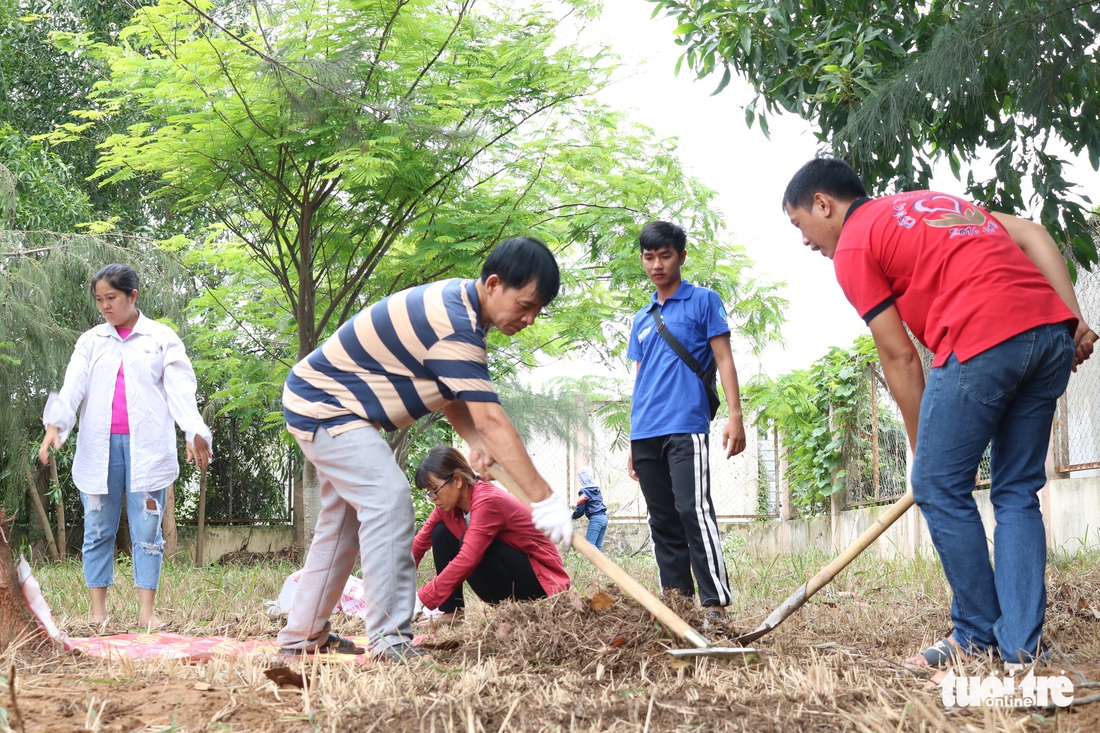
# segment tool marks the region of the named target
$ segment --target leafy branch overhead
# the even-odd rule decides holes
[[[593,100],[617,65],[607,49],[564,44],[559,27],[595,17],[598,4],[585,0],[542,5],[431,0],[305,0],[289,3],[194,0],[78,0],[67,5],[40,0],[0,0],[0,28],[19,45],[0,45],[0,87],[16,79],[23,87],[63,70],[59,83],[8,95],[0,109],[14,129],[0,131],[0,147],[15,178],[15,229],[37,229],[36,215],[58,232],[94,222],[89,231],[151,235],[186,271],[188,347],[215,415],[255,431],[279,425],[278,402],[285,371],[363,307],[401,289],[445,277],[476,277],[486,252],[507,236],[534,235],[549,243],[563,267],[563,290],[546,315],[511,341],[492,333],[491,368],[501,376],[529,367],[539,355],[620,359],[632,312],[648,299],[650,287],[638,262],[636,236],[644,221],[659,217],[683,223],[693,240],[687,276],[722,293],[737,327],[753,348],[777,338],[783,303],[775,285],[758,281],[745,251],[730,244],[712,191],[685,174],[671,142]],[[422,436],[392,436],[405,450]],[[12,195],[0,194],[10,218]]]
[[[615,66],[605,50],[560,45],[556,9],[422,2],[332,0],[289,4],[217,4],[195,0],[166,0],[138,10],[113,45],[76,32],[53,34],[61,48],[96,57],[111,70],[93,94],[93,105],[49,136],[54,143],[87,144],[96,128],[124,110],[140,109],[143,120],[104,140],[96,174],[105,187],[143,176],[154,181],[154,196],[206,228],[205,245],[193,265],[215,272],[203,307],[206,314],[222,311],[252,343],[248,350],[287,365],[302,357],[363,306],[397,290],[442,277],[475,277],[484,255],[499,239],[531,233],[549,242],[565,266],[565,288],[551,320],[525,332],[510,356],[520,362],[537,349],[559,354],[583,344],[605,358],[614,354],[628,313],[646,297],[647,284],[636,260],[635,237],[642,222],[659,216],[684,222],[698,246],[699,279],[718,281],[754,346],[776,337],[781,302],[773,286],[752,280],[745,252],[726,245],[713,193],[685,175],[670,144],[591,100]],[[293,351],[276,347],[289,336],[297,341]]]
[[[1070,263],[1090,268],[1098,262],[1095,238],[1089,227],[1087,204],[1092,202],[1068,176],[1066,153],[1086,158],[1094,169],[1100,168],[1100,66],[1096,62],[1100,5],[1078,0],[969,2],[961,0],[937,0],[927,3],[870,3],[859,0],[758,0],[750,3],[727,0],[655,0],[654,15],[663,11],[677,19],[676,41],[684,50],[680,62],[700,76],[721,75],[716,91],[722,91],[734,73],[747,79],[758,95],[746,106],[746,124],[758,123],[766,135],[768,118],[787,110],[815,124],[818,137],[831,153],[847,159],[876,193],[928,187],[934,162],[945,159],[958,178],[965,164],[971,166],[966,179],[967,192],[984,206],[1012,212],[1034,205],[1044,225],[1055,232]]]

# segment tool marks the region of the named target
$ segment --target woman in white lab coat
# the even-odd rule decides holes
[[[137,309],[139,276],[127,265],[111,264],[101,269],[92,280],[92,293],[105,322],[80,335],[69,363],[61,392],[50,396],[43,419],[46,429],[38,458],[46,464],[50,447],[58,450],[80,418],[73,474],[84,508],[83,562],[86,585],[90,590],[93,623],[102,624],[107,620],[107,590],[113,583],[114,545],[124,501],[132,540],[134,581],[139,601],[139,624],[147,629],[161,626],[154,609],[163,555],[161,524],[167,488],[180,474],[173,422],[184,431],[187,441],[187,459],[204,469],[211,459],[211,433],[196,407],[196,377],[181,341],[172,329],[146,317]]]

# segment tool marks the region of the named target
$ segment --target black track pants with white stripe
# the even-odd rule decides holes
[[[693,570],[702,606],[726,606],[732,599],[710,489],[709,456],[709,436],[705,434],[674,434],[631,441],[633,467],[638,476],[649,514],[649,525],[662,588],[677,590],[690,597],[694,595]]]

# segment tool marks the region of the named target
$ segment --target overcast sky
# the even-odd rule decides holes
[[[642,0],[604,0],[604,14],[581,38],[588,43],[606,42],[624,61],[618,81],[602,95],[602,101],[654,129],[659,136],[678,138],[680,158],[688,172],[718,193],[718,208],[725,217],[729,241],[744,246],[756,263],[755,272],[763,279],[786,282],[785,296],[790,302],[783,331],[786,347],[771,347],[760,360],[734,345],[739,372],[745,376],[762,370],[774,376],[807,366],[833,346],[849,346],[857,335],[869,332],[842,294],[833,275],[831,262],[802,245],[799,234],[781,210],[781,196],[792,174],[819,151],[809,124],[791,115],[770,119],[770,140],[757,128],[746,128],[743,107],[754,96],[748,84],[736,77],[718,96],[711,96],[719,77],[695,81],[693,72],[683,68],[679,77],[673,75],[680,48],[674,44],[675,20],[663,17],[651,18],[653,4]],[[955,194],[965,194],[964,187],[944,168],[931,187]],[[577,374],[577,365],[550,365],[540,380],[559,373]],[[1073,173],[1097,191],[1100,177],[1090,169]],[[981,160],[976,162],[977,172],[983,173]]]
[[[650,17],[653,6],[644,0],[606,0],[603,16],[580,38],[587,43],[607,42],[623,60],[617,82],[602,95],[600,100],[652,128],[661,137],[678,138],[679,156],[687,172],[718,193],[717,207],[725,218],[729,242],[744,246],[756,264],[753,272],[763,280],[786,282],[785,297],[790,301],[784,333],[787,348],[771,347],[760,361],[735,345],[738,368],[744,375],[763,369],[775,376],[808,365],[833,345],[848,345],[865,328],[837,287],[829,261],[803,247],[799,236],[780,208],[782,193],[791,175],[816,153],[817,146],[808,124],[792,116],[771,121],[770,141],[758,130],[745,127],[743,106],[753,95],[747,83],[735,79],[721,94],[711,97],[717,78],[694,82],[693,74],[685,69],[678,78],[673,72],[679,54],[672,32],[676,24],[670,19]],[[566,373],[575,374],[576,365],[549,365],[535,381]]]

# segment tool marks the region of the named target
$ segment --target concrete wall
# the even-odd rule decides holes
[[[833,555],[850,545],[863,531],[870,527],[887,507],[865,507],[841,512],[835,523],[827,516],[807,520],[727,525],[729,533],[746,539],[746,549],[755,556],[772,557],[778,554],[799,553],[811,550]],[[1056,552],[1075,553],[1083,549],[1100,549],[1100,477],[1052,479],[1040,494],[1049,549]],[[867,551],[871,556],[885,558],[929,555],[933,552],[926,523],[915,506],[881,535]],[[988,490],[981,490],[974,493],[988,539],[992,543],[995,524]]]
[[[1100,547],[1100,476],[1090,476],[1085,478],[1059,479],[1051,481],[1042,496],[1044,500],[1044,516],[1048,531],[1048,546],[1071,553],[1084,549],[1094,549]]]
[[[745,539],[745,549],[756,557],[770,558],[780,554],[798,554],[812,551],[833,555],[850,545],[888,507],[865,507],[841,512],[835,522],[829,516],[781,521],[722,523],[720,527],[723,533]],[[1049,547],[1055,552],[1075,553],[1083,549],[1100,549],[1100,477],[1052,479],[1040,494]],[[215,562],[224,554],[245,549],[254,552],[276,552],[292,546],[293,535],[290,527],[211,526],[207,528],[205,556],[208,562]],[[933,551],[925,522],[915,506],[864,551],[871,556],[884,558],[930,556]],[[644,521],[625,521],[612,518],[607,531],[604,550],[612,554],[628,554],[644,548],[648,541],[648,529]],[[993,513],[988,490],[974,492],[991,543],[993,535]],[[179,552],[193,558],[195,526],[180,526]],[[582,519],[575,526],[582,534],[586,525]]]
[[[205,535],[204,556],[207,563],[216,562],[227,553],[245,550],[258,553],[277,552],[291,547],[293,543],[293,531],[290,525],[270,527],[249,526],[207,525]],[[175,558],[187,557],[193,562],[194,556],[196,527],[192,525],[179,525],[178,530],[178,549]]]

